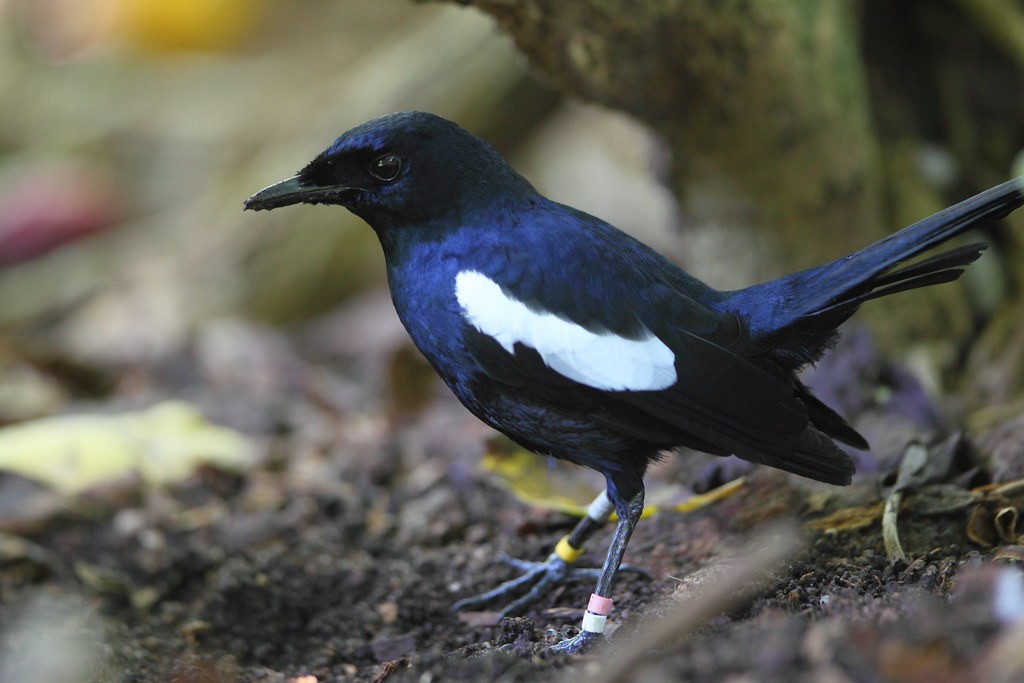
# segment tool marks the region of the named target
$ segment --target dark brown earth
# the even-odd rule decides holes
[[[47,493],[12,474],[3,477],[6,534],[0,544],[0,643],[7,664],[27,661],[26,643],[44,636],[24,624],[59,622],[64,630],[54,648],[73,642],[96,655],[84,681],[158,681],[316,681],[559,680],[601,673],[605,656],[635,658],[633,640],[694,603],[734,567],[753,560],[736,552],[751,538],[761,545],[773,543],[772,521],[796,520],[803,546],[754,584],[729,588],[753,590],[753,597],[722,606],[696,630],[675,634],[634,660],[628,680],[757,681],[944,681],[1021,680],[1024,673],[1015,627],[1024,617],[1021,577],[1010,572],[1024,556],[1016,535],[1015,515],[1024,498],[1013,486],[996,493],[977,490],[995,478],[981,439],[930,450],[934,467],[905,492],[897,528],[906,559],[889,561],[881,533],[881,503],[890,492],[902,450],[862,459],[864,473],[849,490],[817,486],[774,471],[754,470],[744,492],[691,515],[663,512],[641,522],[626,557],[650,575],[622,574],[615,587],[614,630],[604,648],[586,657],[553,656],[546,648],[576,627],[592,586],[580,584],[554,590],[524,616],[495,622],[495,613],[452,614],[451,603],[514,576],[499,555],[541,560],[574,521],[569,515],[527,508],[476,466],[488,435],[445,394],[403,344],[383,345],[378,359],[358,367],[317,344],[328,324],[285,336],[249,328],[247,343],[274,358],[272,380],[255,389],[243,375],[214,382],[202,372],[201,351],[188,352],[174,368],[151,368],[146,381],[163,392],[192,400],[215,422],[235,427],[262,443],[266,455],[255,469],[240,474],[206,471],[169,490],[116,486],[34,518],[24,512]],[[712,458],[689,454],[671,459],[651,474],[652,483],[683,481],[705,488],[733,475]],[[883,361],[873,355],[845,396],[876,396],[884,384],[895,395]],[[896,420],[898,409],[864,399],[857,424],[877,427],[881,414]],[[592,542],[582,562],[598,564],[608,538],[607,530]],[[1004,426],[1001,453],[1009,452],[1014,430]]]

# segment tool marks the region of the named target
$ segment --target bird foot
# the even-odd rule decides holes
[[[561,584],[590,580],[596,581],[602,570],[574,567],[553,553],[545,562],[530,562],[503,555],[501,561],[519,570],[522,574],[484,593],[460,600],[451,606],[453,612],[475,607],[479,607],[499,598],[509,598],[518,594],[525,590],[525,594],[513,601],[501,611],[500,618],[515,616],[522,613],[530,605],[537,601],[548,590]]]
[[[552,553],[544,562],[525,561],[503,555],[501,561],[519,570],[522,574],[484,593],[460,600],[451,607],[452,612],[479,607],[497,599],[510,598],[522,592],[527,591],[500,611],[499,618],[518,615],[543,596],[545,592],[559,585],[583,581],[596,581],[601,574],[601,570],[596,568],[577,568]],[[641,568],[623,564],[619,571],[631,571],[644,575],[648,574]]]
[[[574,637],[564,639],[549,648],[550,651],[556,653],[574,655],[587,653],[604,640],[604,635],[589,631],[581,630]]]

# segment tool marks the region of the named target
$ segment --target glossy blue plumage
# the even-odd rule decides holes
[[[620,516],[594,594],[606,599],[643,506],[643,475],[649,463],[663,452],[684,445],[718,455],[730,454],[832,484],[849,484],[854,465],[835,440],[866,449],[867,443],[845,420],[813,396],[795,373],[821,355],[837,337],[837,327],[869,299],[955,279],[986,247],[982,243],[955,248],[906,266],[901,263],[967,230],[1000,218],[1024,203],[1021,180],[1007,182],[836,261],[738,291],[722,293],[698,281],[650,249],[601,220],[542,197],[487,144],[452,123],[433,115],[413,112],[381,117],[345,133],[294,177],[260,191],[246,202],[247,208],[269,209],[296,203],[341,204],[367,221],[381,240],[394,307],[414,342],[463,404],[482,420],[530,449],[593,468],[606,476],[607,498]],[[572,574],[571,562],[556,551],[543,563],[525,565],[525,574],[495,589],[455,604],[461,609],[526,590],[504,613],[514,613]],[[582,652],[599,639],[603,620],[585,619],[580,634],[555,646],[561,652]],[[604,519],[584,518],[562,542],[578,549]],[[594,504],[607,511],[602,497]]]
[[[867,444],[842,418],[811,396],[794,373],[821,355],[836,337],[836,327],[869,298],[955,279],[985,246],[973,245],[945,252],[918,265],[900,268],[899,263],[968,229],[1002,217],[1024,202],[1019,181],[1006,183],[836,262],[734,292],[720,292],[698,281],[649,248],[601,220],[542,197],[488,145],[452,123],[427,113],[403,113],[375,119],[344,134],[296,176],[249,199],[249,208],[271,208],[299,202],[341,204],[366,220],[381,239],[394,306],[414,342],[460,400],[481,419],[533,450],[592,467],[607,476],[610,497],[620,511],[642,488],[642,476],[649,462],[665,450],[684,445],[719,454],[730,454],[831,483],[849,483],[853,465],[832,439],[863,447]],[[606,391],[572,380],[546,365],[541,350],[517,343],[512,353],[469,321],[468,313],[455,297],[456,276],[470,270],[499,285],[502,301],[520,302],[539,316],[550,314],[595,334],[637,340],[653,334],[674,353],[677,383],[660,390]],[[585,376],[593,356],[576,360]],[[537,344],[567,344],[563,339],[540,340]],[[542,324],[524,313],[522,324]]]

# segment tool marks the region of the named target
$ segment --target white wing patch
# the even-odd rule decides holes
[[[477,271],[461,271],[455,278],[455,294],[467,321],[482,333],[491,337],[511,354],[516,343],[521,343],[537,351],[547,366],[568,378],[596,389],[612,391],[650,391],[664,389],[676,383],[675,354],[658,338],[650,333],[643,339],[629,339],[610,333],[598,334],[550,313],[532,311],[523,303],[505,294],[497,283]]]

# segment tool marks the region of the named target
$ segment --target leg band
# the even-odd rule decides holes
[[[581,630],[592,633],[599,634],[603,633],[607,620],[613,605],[613,599],[601,597],[595,593],[591,595],[587,610],[584,615]]]
[[[569,541],[568,535],[561,538],[555,547],[554,552],[560,559],[568,564],[572,564],[577,561],[583,552],[583,548],[576,548],[571,545]]]
[[[584,631],[597,634],[601,634],[604,632],[607,616],[603,615],[596,615],[588,611],[584,615],[581,630]]]
[[[587,512],[587,516],[596,522],[603,523],[609,516],[615,507],[608,498],[606,492],[602,492],[589,504]]]
[[[610,614],[614,602],[612,599],[603,597],[593,593],[590,598],[587,611],[596,615],[605,616]]]

